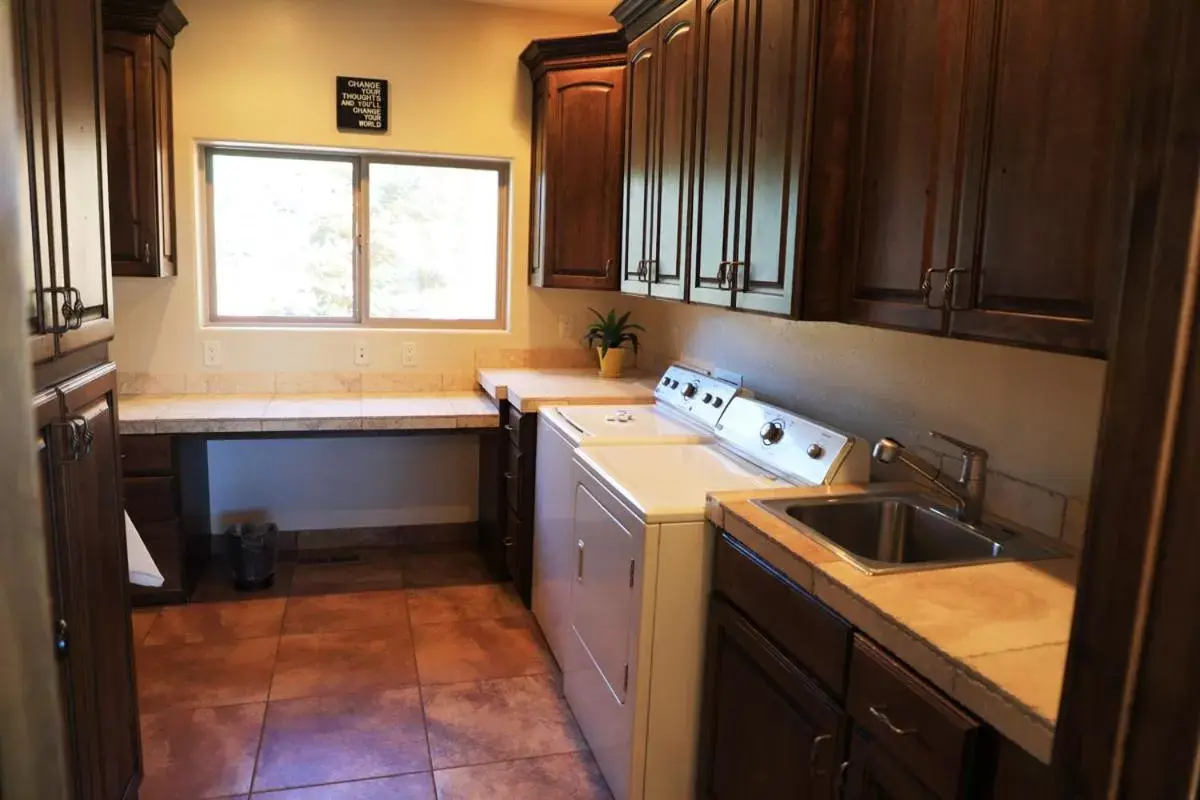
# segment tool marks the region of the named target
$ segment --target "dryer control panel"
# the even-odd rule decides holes
[[[655,392],[656,400],[673,408],[709,428],[714,428],[734,398],[739,395],[742,387],[686,366],[675,364],[668,368],[658,381]]]

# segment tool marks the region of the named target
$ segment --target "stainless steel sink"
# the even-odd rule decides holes
[[[1061,556],[1065,553],[1022,534],[988,522],[972,525],[961,521],[922,495],[869,495],[753,502],[835,551],[846,560],[869,574],[932,569],[999,561],[1027,561]]]

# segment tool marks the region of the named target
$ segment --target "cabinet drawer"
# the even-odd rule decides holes
[[[862,636],[855,636],[851,658],[847,708],[852,718],[916,777],[944,800],[952,800],[964,796],[964,788],[971,777],[976,742],[982,724],[963,711],[881,649]]]
[[[846,668],[851,643],[852,629],[850,625],[730,536],[724,533],[718,541],[714,569],[714,588],[725,596],[794,659],[840,697],[845,692]]]
[[[123,484],[126,508],[136,526],[175,519],[179,516],[175,477],[141,477],[124,479]]]
[[[172,437],[168,435],[124,435],[120,437],[123,474],[130,475],[148,473],[172,473],[174,469],[172,454]]]
[[[532,514],[534,479],[532,466],[534,457],[529,453],[525,453],[510,445],[504,478],[509,507],[524,519],[532,519]]]
[[[522,413],[509,404],[505,421],[505,428],[509,435],[512,444],[524,452],[533,453],[536,439],[537,417],[536,413]]]

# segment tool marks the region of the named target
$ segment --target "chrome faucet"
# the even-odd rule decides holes
[[[918,456],[894,439],[884,438],[877,442],[873,450],[874,459],[884,464],[901,463],[928,480],[937,488],[954,500],[958,519],[971,524],[979,523],[981,517],[985,492],[988,451],[935,431],[930,431],[931,436],[949,443],[960,449],[961,471],[957,481],[945,476],[941,468],[934,466]]]

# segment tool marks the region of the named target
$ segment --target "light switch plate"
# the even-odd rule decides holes
[[[417,347],[415,342],[404,342],[402,346],[402,365],[407,367],[416,366],[417,362]]]
[[[203,344],[203,362],[206,367],[214,367],[221,365],[221,349],[220,342],[214,341],[205,341]]]
[[[359,341],[354,344],[354,365],[363,366],[369,365],[369,355],[366,342]]]

